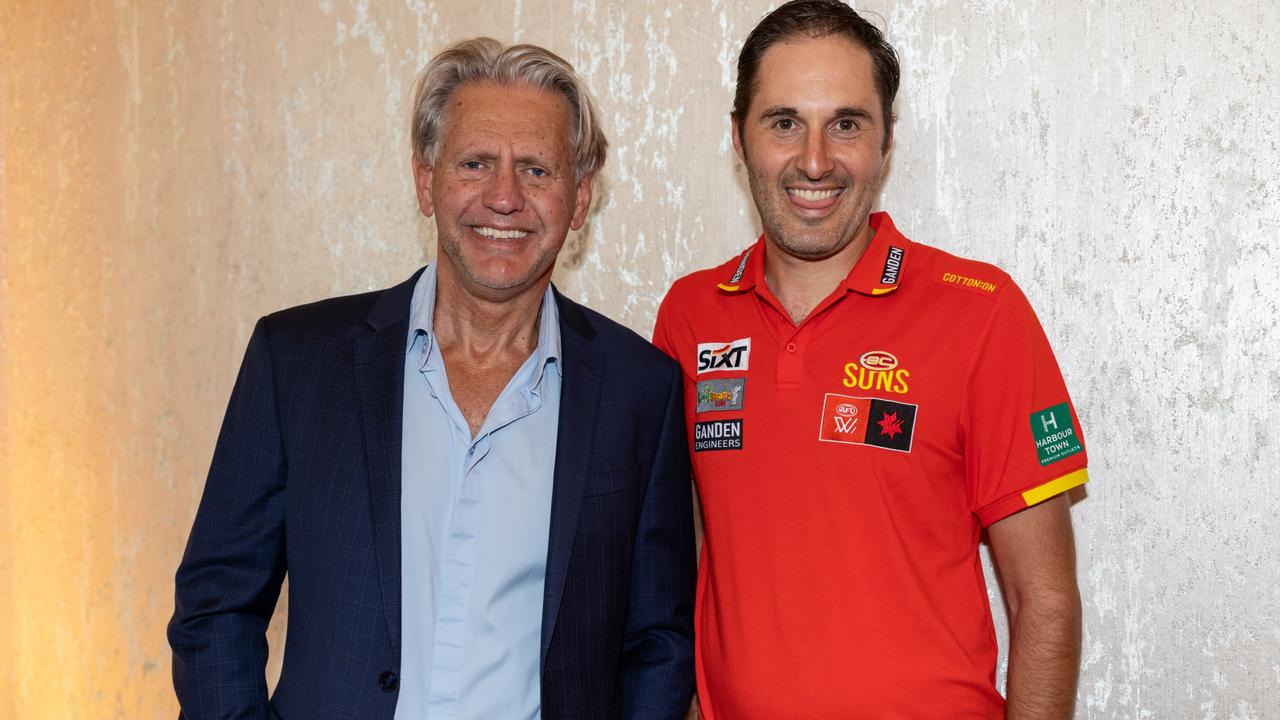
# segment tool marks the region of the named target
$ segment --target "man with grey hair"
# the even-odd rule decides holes
[[[176,608],[169,629],[175,687],[186,718],[682,718],[692,690],[693,530],[680,370],[635,334],[558,294],[549,281],[567,232],[583,226],[607,147],[590,96],[568,63],[544,49],[479,38],[455,44],[429,62],[418,81],[412,126],[413,172],[420,210],[436,220],[439,259],[396,288],[283,310],[258,321],[237,380],[177,581]],[[269,700],[264,675],[267,648],[264,634],[287,572],[290,616],[281,679]]]

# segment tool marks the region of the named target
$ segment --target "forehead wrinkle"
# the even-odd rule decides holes
[[[540,88],[527,86],[478,85],[463,85],[454,95],[446,121],[441,147],[453,157],[465,157],[488,161],[497,161],[508,157],[521,164],[531,163],[555,169],[572,162],[572,157],[557,157],[572,154],[572,134],[568,128],[569,104],[561,97]],[[535,112],[513,115],[506,112],[507,107],[493,104],[490,91],[495,89],[532,99],[543,106]],[[474,97],[478,90],[481,97]]]

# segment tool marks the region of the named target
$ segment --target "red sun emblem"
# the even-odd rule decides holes
[[[892,440],[897,434],[903,433],[902,422],[896,411],[892,413],[885,413],[878,422],[882,433]]]

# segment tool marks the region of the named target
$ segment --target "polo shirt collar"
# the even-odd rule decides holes
[[[423,344],[419,361],[421,370],[425,368],[436,345],[434,335],[433,322],[436,297],[437,263],[431,263],[423,271],[417,283],[411,300],[409,330],[407,342],[409,352],[420,340]],[[552,366],[558,374],[563,375],[560,358],[562,349],[558,309],[552,286],[548,284],[544,292],[541,306],[537,346],[533,352],[535,372],[533,387],[538,386],[547,366]]]
[[[871,296],[887,295],[896,291],[901,283],[910,241],[897,230],[887,212],[877,212],[870,215],[869,224],[874,234],[870,243],[844,281],[844,285],[848,290]]]
[[[899,232],[887,212],[877,212],[870,215],[869,224],[874,233],[870,243],[841,285],[847,290],[870,296],[881,296],[895,292],[902,281],[906,258],[911,241]],[[740,256],[737,265],[728,265],[733,271],[716,285],[722,291],[733,293],[747,292],[763,281],[763,264],[766,243],[763,234]]]

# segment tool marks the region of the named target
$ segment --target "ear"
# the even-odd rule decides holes
[[[574,211],[570,221],[570,228],[575,231],[579,230],[585,223],[586,217],[590,207],[592,196],[592,187],[594,172],[578,179]]]
[[[731,128],[732,140],[736,154],[745,164],[745,151],[741,135],[741,129],[738,124],[736,117],[730,114],[731,124]]]
[[[412,168],[417,198],[421,212],[428,217],[432,216],[434,210],[432,196],[432,188],[433,170],[432,166],[423,162],[415,156],[412,159]]]

